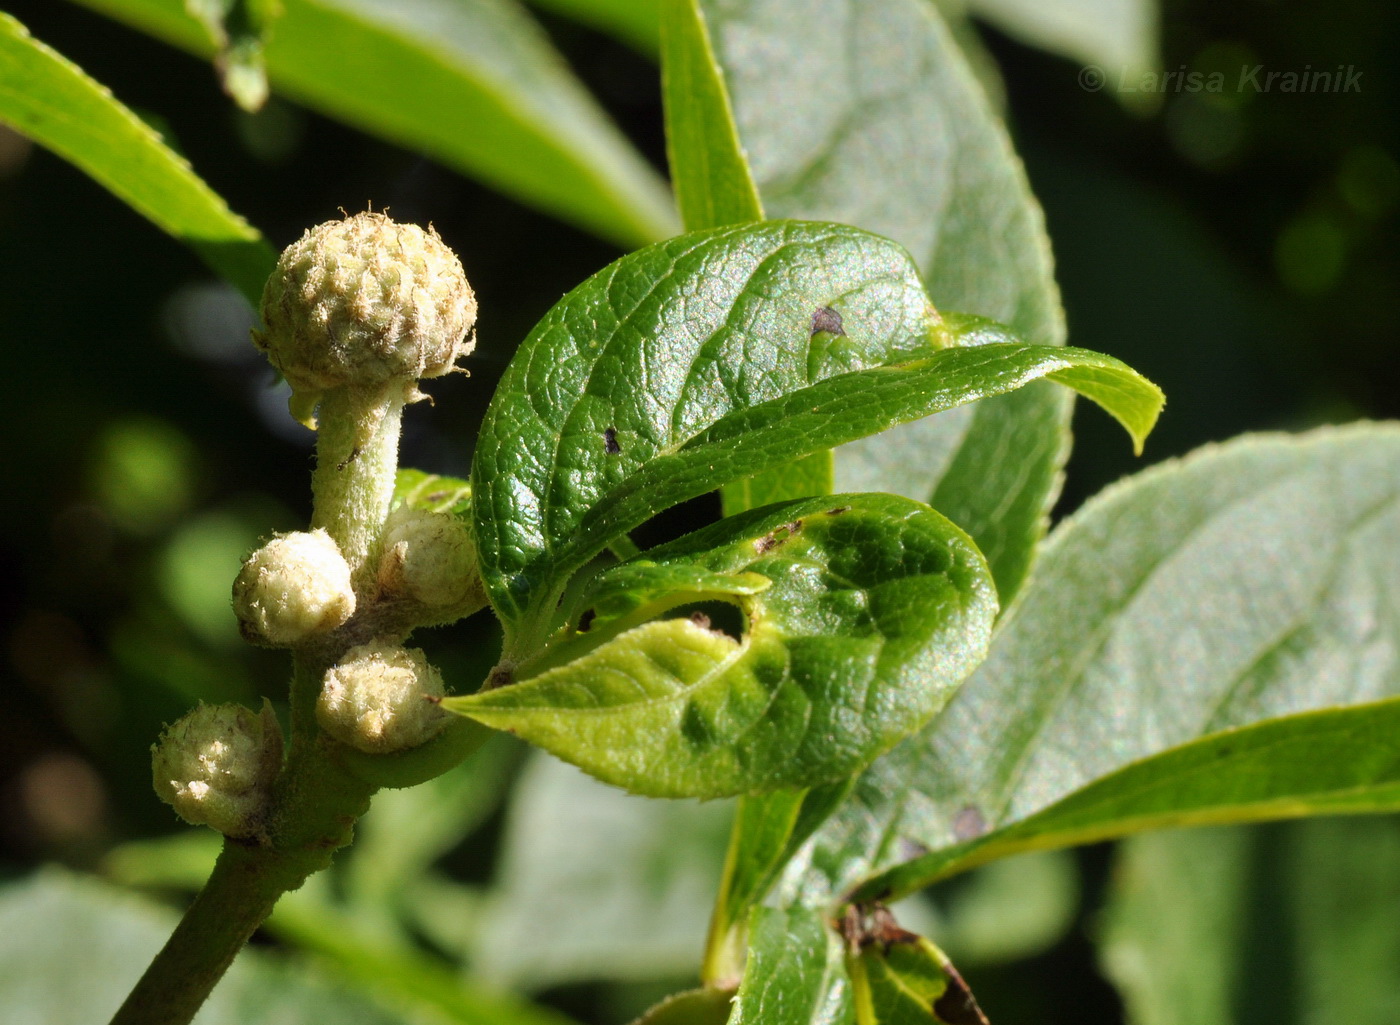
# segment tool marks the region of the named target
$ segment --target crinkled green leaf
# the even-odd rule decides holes
[[[767,907],[755,909],[749,953],[729,1025],[854,1025],[854,1015],[849,982],[843,962],[842,942],[828,926],[821,912],[799,908],[777,909]]]
[[[646,795],[714,797],[830,782],[845,777],[928,719],[982,656],[996,610],[995,594],[981,556],[962,533],[931,509],[895,495],[821,497],[767,508],[727,519],[643,555],[645,562],[688,565],[743,579],[767,577],[771,587],[735,598],[746,618],[741,639],[694,617],[655,620],[612,637],[590,652],[575,654],[591,630],[571,628],[556,643],[574,658],[530,676],[527,661],[521,682],[445,701],[442,706],[498,729],[507,729],[609,782]],[[615,572],[630,576],[635,568],[624,563]],[[598,589],[606,591],[610,572],[603,572]]]
[[[153,129],[75,65],[31,36],[22,24],[9,15],[0,13],[0,120],[77,166],[165,232],[191,246],[209,266],[232,282],[256,306],[276,256],[258,232],[234,212]]]
[[[930,0],[890,0],[875,5],[856,0],[705,0],[700,4],[765,211],[771,216],[839,220],[894,239],[911,251],[936,306],[994,317],[1031,343],[1056,344],[1064,341],[1064,327],[1042,217],[1003,127]],[[1069,397],[1043,384],[949,415],[919,422],[841,449],[837,453],[835,487],[844,491],[890,491],[929,501],[971,534],[992,565],[1004,603],[1020,588],[1045,527],[1068,448]]]
[[[814,858],[840,887],[864,857],[889,866],[914,844],[931,852],[865,887],[901,892],[964,865],[1030,846],[1060,846],[1156,826],[1395,807],[1400,763],[1396,699],[1365,705],[1400,693],[1400,437],[1397,425],[1361,425],[1298,436],[1260,436],[1229,443],[1146,472],[1109,490],[1056,530],[1036,579],[1006,619],[991,654],[937,721],[874,767]]]
[[[508,631],[508,652],[521,658],[543,639],[566,579],[614,539],[672,505],[814,451],[1050,376],[1072,387],[1089,386],[1140,442],[1162,403],[1159,390],[1113,359],[1079,350],[1020,345],[987,321],[934,315],[906,254],[898,246],[850,227],[796,222],[766,222],[681,236],[620,259],[564,297],[525,340],[500,383],[484,421],[473,467],[474,514],[483,575],[491,600]],[[1101,387],[1102,373],[1122,382],[1123,392],[1111,394]]]
[[[266,67],[275,90],[312,108],[438,160],[530,204],[628,247],[673,234],[676,219],[663,182],[569,71],[538,25],[512,0],[283,0],[284,10],[265,46]],[[84,4],[198,54],[212,54],[210,35],[186,12],[184,0],[77,0]]]

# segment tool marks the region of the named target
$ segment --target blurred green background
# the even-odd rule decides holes
[[[61,160],[0,130],[0,265],[7,479],[3,497],[4,689],[0,694],[0,870],[13,877],[44,861],[110,873],[118,844],[176,833],[175,818],[150,792],[148,749],[158,727],[198,701],[282,696],[283,656],[243,646],[227,604],[238,562],[263,534],[305,523],[312,437],[285,414],[285,396],[247,340],[251,311],[191,255]],[[1359,69],[1359,91],[1342,94],[1164,93],[1130,96],[1080,86],[1080,66],[979,26],[1002,77],[1007,117],[1048,220],[1073,343],[1119,356],[1164,386],[1170,405],[1146,452],[1151,462],[1239,433],[1400,414],[1400,110],[1400,12],[1394,4],[1168,0],[1161,12],[1162,69],[1239,74],[1240,67]],[[434,383],[435,406],[408,413],[403,463],[442,473],[466,474],[474,426],[515,344],[561,294],[621,251],[432,163],[276,98],[256,116],[234,109],[205,63],[65,2],[29,0],[5,8],[164,130],[215,189],[281,247],[310,225],[372,202],[401,220],[430,221],[460,255],[481,300],[480,344],[464,376]],[[1103,848],[1076,853],[1078,883],[1051,872],[1041,883],[1067,892],[1030,958],[969,973],[997,1021],[1119,1022],[1120,1000],[1097,973],[1091,944],[1110,856]],[[576,72],[658,169],[664,154],[656,65],[639,50],[549,11],[536,13]],[[521,884],[498,856],[508,820],[496,799],[522,759],[503,744],[480,806],[443,829],[441,876],[498,897]],[[548,975],[497,959],[487,974],[542,988],[547,999],[577,1015],[615,1021],[665,989],[644,980],[588,983],[588,966]],[[682,809],[705,818],[714,842],[685,866],[652,864],[654,892],[676,898],[674,939],[643,938],[683,952],[691,941],[690,907],[709,898],[725,826],[722,808]],[[1137,466],[1105,417],[1082,416],[1061,512]],[[493,649],[476,623],[425,639],[450,678],[476,679]],[[532,763],[530,785],[567,807],[570,781]],[[416,922],[416,938],[450,955],[452,924]],[[612,836],[627,838],[626,812],[615,813]],[[947,908],[961,900],[956,884],[939,898]],[[495,913],[495,927],[524,929]]]

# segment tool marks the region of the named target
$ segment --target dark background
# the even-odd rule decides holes
[[[176,719],[196,698],[249,700],[281,688],[282,658],[240,645],[227,615],[227,588],[241,555],[261,535],[305,522],[311,437],[285,420],[270,372],[241,337],[248,312],[219,289],[192,255],[63,162],[8,135],[0,137],[0,284],[6,479],[0,513],[4,689],[0,699],[0,864],[10,874],[47,858],[90,868],[116,840],[171,831],[174,817],[150,795],[148,749],[157,723]],[[1150,462],[1244,431],[1300,429],[1323,422],[1400,416],[1397,85],[1397,10],[1392,4],[1171,0],[1163,13],[1164,68],[1237,71],[1241,65],[1361,69],[1359,94],[1164,93],[1154,110],[1127,110],[1111,93],[1082,90],[1074,63],[983,33],[1005,76],[1009,120],[1048,219],[1073,343],[1118,355],[1163,385],[1170,405],[1146,452]],[[281,247],[311,224],[372,202],[402,220],[431,221],[461,256],[481,300],[480,350],[468,363],[474,376],[434,383],[437,407],[409,412],[404,463],[446,473],[466,473],[474,425],[513,346],[557,297],[619,252],[422,159],[277,100],[255,118],[234,111],[203,63],[74,6],[43,0],[5,5],[35,32],[168,131],[210,184]],[[576,69],[647,155],[662,162],[660,105],[654,65],[622,45],[557,18],[541,17]],[[1117,1021],[1114,995],[1094,977],[1088,943],[1079,930],[1051,953],[986,984],[1042,993],[1041,1021]],[[1062,512],[1138,465],[1108,420],[1082,404]],[[432,640],[449,667],[473,661],[462,637]],[[1091,912],[1106,859],[1094,849],[1083,854]],[[558,995],[580,1011],[588,993]]]

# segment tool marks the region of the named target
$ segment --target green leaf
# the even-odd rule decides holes
[[[476,974],[501,986],[534,989],[597,979],[638,980],[690,974],[701,949],[712,890],[722,862],[730,808],[720,803],[642,801],[605,786],[539,751],[527,764],[515,790],[499,855],[497,876],[483,912],[478,948],[471,955]]]
[[[272,25],[283,12],[281,0],[187,0],[186,9],[202,23],[218,51],[215,64],[225,91],[246,111],[256,111],[264,105],[269,92],[263,50]]]
[[[156,132],[74,64],[32,37],[24,26],[8,14],[0,13],[0,120],[76,166],[167,233],[192,247],[211,268],[234,283],[256,307],[276,257],[262,237],[227,205]]]
[[[762,202],[769,215],[846,222],[898,241],[912,253],[936,306],[992,316],[1032,343],[1062,344],[1064,328],[1042,217],[1002,125],[929,0],[897,0],[871,5],[848,0],[757,0],[742,4],[705,0],[700,4]],[[919,422],[837,451],[835,490],[890,491],[926,500],[967,530],[987,556],[1005,605],[1026,576],[1059,486],[1060,469],[1068,452],[1069,397],[1044,384],[978,405],[974,410]]]
[[[0,992],[5,993],[5,1021],[11,1025],[86,1025],[108,1019],[170,933],[177,917],[170,911],[103,884],[53,869],[0,888]],[[377,1006],[305,964],[294,966],[253,949],[243,952],[194,1020],[196,1025],[240,1025],[255,1021],[353,1021],[367,1025],[391,1025],[408,1020]]]
[[[266,67],[276,91],[312,108],[435,159],[534,206],[630,248],[674,233],[675,217],[663,183],[567,69],[538,25],[512,0],[283,0],[285,10],[265,48]],[[77,0],[82,3],[200,55],[213,52],[207,33],[185,10],[184,0]]]
[[[763,220],[762,206],[737,133],[721,69],[716,64],[705,21],[697,0],[671,0],[663,5],[661,31],[663,92],[669,165],[684,226],[690,231]],[[830,493],[834,490],[833,457],[823,449],[752,478],[728,483],[720,491],[726,517],[768,503]]]
[[[1056,0],[1050,4],[1039,0],[966,0],[970,11],[1022,42],[1063,55],[1082,63],[1095,65],[1113,83],[1126,76],[1135,83],[1139,74],[1156,69],[1160,63],[1158,36],[1159,13],[1157,0]]]
[[[661,16],[661,0],[530,0],[534,6],[553,11],[613,35],[648,55],[655,54],[658,48],[659,24]]]
[[[841,941],[827,925],[821,912],[799,908],[777,909],[767,907],[755,909],[749,956],[728,1025],[851,1025],[854,1021],[849,986],[843,963]]]
[[[470,483],[462,479],[430,473],[410,468],[402,468],[397,471],[393,501],[394,508],[406,504],[412,507],[435,513],[447,512],[459,517],[467,517],[470,513],[471,491]]]
[[[681,992],[668,997],[645,1012],[632,1025],[726,1025],[730,1017],[733,992],[710,987],[703,987]]]
[[[921,930],[937,936],[941,945],[963,966],[1005,964],[1043,954],[1060,941],[1073,927],[1079,907],[1079,875],[1074,856],[1064,849],[1034,852],[995,861],[928,891],[937,910],[936,923]]]
[[[524,664],[522,682],[444,701],[442,706],[496,728],[509,730],[611,783],[645,795],[715,797],[832,782],[852,773],[926,720],[982,657],[997,606],[984,561],[959,530],[920,503],[887,495],[821,497],[767,508],[727,519],[644,554],[645,561],[665,568],[690,565],[745,582],[764,576],[772,586],[736,598],[746,620],[739,640],[698,617],[655,620],[615,635],[604,626],[602,644],[578,654],[592,629],[569,629],[558,643],[573,659],[555,667],[547,651],[537,676]],[[631,580],[636,568],[627,563],[600,576],[599,592],[607,593],[611,571]]]
[[[1400,986],[1393,966],[1400,962],[1400,931],[1393,911],[1400,896],[1400,822],[1393,818],[1355,818],[1282,824],[1265,828],[1226,828],[1152,834],[1130,839],[1118,848],[1101,944],[1101,961],[1123,996],[1133,1025],[1175,1025],[1182,1022],[1229,1022],[1233,1025],[1310,1025],[1332,1021],[1349,1025],[1391,1025],[1400,1013]]]
[[[841,861],[875,835],[885,839],[876,860],[894,861],[897,837],[932,852],[862,888],[902,892],[961,867],[1021,848],[1062,846],[1163,825],[1395,807],[1398,702],[1365,703],[1400,694],[1400,486],[1393,469],[1400,457],[1400,426],[1362,425],[1295,437],[1263,436],[1239,440],[1148,471],[1110,489],[1056,530],[1036,578],[1005,621],[991,655],[932,726],[872,769],[818,861],[836,878],[860,865]]]
[[[1140,441],[1160,409],[1161,392],[1113,359],[1079,350],[1019,345],[989,322],[933,314],[906,254],[896,245],[843,225],[767,222],[685,235],[623,257],[564,297],[523,342],[498,387],[481,429],[473,467],[474,514],[484,582],[507,631],[507,656],[526,657],[544,638],[567,579],[612,541],[669,506],[800,456],[1049,376],[1073,388],[1088,387]],[[1120,383],[1120,392],[1105,389],[1102,374]],[[812,330],[817,321],[840,331]]]
[[[988,1025],[970,990],[945,954],[928,939],[895,928],[884,935],[863,941],[858,953],[847,958],[857,1025]]]
[[[762,206],[739,140],[721,70],[716,63],[698,0],[669,0],[663,5],[661,22],[662,86],[665,111],[668,156],[676,198],[686,230],[692,231],[764,219]]]

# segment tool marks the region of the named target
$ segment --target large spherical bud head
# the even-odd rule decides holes
[[[323,528],[308,532],[293,532],[276,537],[248,557],[233,585],[233,605],[244,637],[252,643],[273,647],[290,647],[339,627],[355,612],[356,602],[350,568],[333,539]]]
[[[384,754],[407,750],[428,741],[440,731],[450,717],[438,704],[444,692],[442,678],[419,650],[377,642],[350,649],[339,663],[326,672],[316,711],[318,723],[331,737],[367,753]]]
[[[379,585],[385,594],[406,598],[449,619],[476,609],[484,598],[484,590],[478,569],[477,555],[469,526],[465,520],[448,512],[435,512],[402,504],[388,516],[382,538],[382,556],[378,572]]]
[[[470,332],[476,318],[477,302],[458,258],[433,229],[397,223],[384,214],[368,212],[315,226],[284,251],[265,287],[260,310],[265,328],[253,339],[293,387],[293,412],[306,421],[321,392],[348,385],[368,389],[401,387],[411,396],[416,379],[446,374],[475,344]]]
[[[236,704],[201,705],[167,728],[152,749],[153,784],[158,795],[189,824],[207,825],[230,837],[247,838],[262,835],[271,788],[282,764],[282,736],[271,706],[265,703],[261,715]]]

